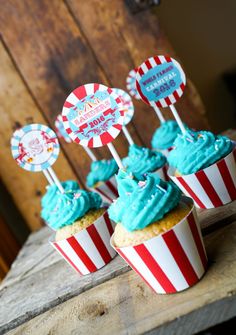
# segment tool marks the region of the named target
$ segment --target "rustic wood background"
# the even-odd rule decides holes
[[[54,119],[61,111],[64,100],[73,88],[85,83],[98,82],[113,87],[125,88],[125,81],[129,70],[137,66],[149,56],[157,54],[167,54],[177,57],[170,43],[159,25],[157,9],[152,8],[134,13],[129,6],[129,1],[117,0],[20,0],[0,0],[0,28],[1,32],[0,57],[1,70],[0,85],[0,120],[0,172],[1,178],[30,229],[38,229],[42,224],[40,217],[40,199],[45,190],[46,181],[41,173],[30,173],[19,168],[12,159],[9,145],[12,132],[18,127],[32,122],[48,124],[54,129]],[[90,162],[82,147],[75,144],[62,143],[60,156],[54,167],[56,172],[61,180],[76,178],[83,187]],[[182,118],[190,127],[199,128],[208,127],[204,109],[197,92],[192,83],[188,80],[187,88],[177,107]],[[137,144],[149,146],[151,137],[159,123],[153,111],[142,103],[135,101],[136,114],[128,127]],[[125,157],[128,147],[125,138],[121,135],[113,142],[120,155]],[[96,149],[96,155],[101,158],[110,156],[107,148]],[[171,115],[165,110],[166,117]]]

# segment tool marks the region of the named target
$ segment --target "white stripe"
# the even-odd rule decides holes
[[[164,56],[159,56],[159,58],[162,64],[167,62],[166,61],[166,60]]]
[[[127,258],[137,269],[142,275],[145,279],[156,292],[161,293],[166,293],[164,289],[162,287],[158,282],[147,266],[143,261],[142,259],[137,253],[134,248],[130,247],[125,247],[120,249],[122,250],[122,251]]]
[[[76,252],[74,250],[70,245],[66,239],[58,242],[57,243],[68,257],[75,265],[79,270],[82,274],[86,274],[90,273],[86,266],[84,264],[80,259]]]
[[[95,136],[93,139],[93,147],[99,147],[103,145],[101,140],[100,136]]]
[[[108,131],[110,135],[114,138],[116,138],[120,132],[121,131],[116,128],[112,126]]]
[[[167,107],[168,106],[165,100],[163,98],[159,100],[159,103],[161,103],[162,107]]]
[[[160,267],[177,291],[183,290],[189,286],[185,279],[176,262],[165,242],[162,237],[158,237],[145,242],[143,242]]]
[[[224,204],[231,202],[231,199],[228,192],[226,187],[218,168],[216,164],[213,165],[208,168],[207,167],[204,171],[211,183],[216,192],[223,203]]]
[[[197,213],[195,208],[194,207],[192,213],[194,217],[194,218],[197,228],[199,234],[203,247],[206,258],[207,258],[207,256],[204,243],[202,235],[201,229],[198,218]]]
[[[202,276],[205,270],[202,264],[200,256],[194,240],[188,223],[186,219],[183,222],[177,225],[173,229],[182,247],[198,277],[199,278]]]
[[[88,233],[86,229],[84,229],[77,234],[74,235],[74,236],[84,250],[85,252],[95,265],[98,269],[105,265],[105,263],[102,258],[99,252]]]
[[[70,108],[66,107],[63,107],[62,111],[62,115],[65,116],[67,116],[68,112],[69,114]],[[62,120],[62,122],[63,122],[63,121]]]
[[[153,57],[149,58],[149,61],[152,67],[153,68],[157,66],[157,65]]]
[[[176,101],[176,100],[173,94],[169,94],[171,95],[168,95],[168,97],[170,100],[173,105]]]
[[[86,91],[86,95],[90,95],[94,93],[94,85],[92,84],[86,84],[88,85],[84,85],[85,91]],[[100,86],[99,89],[100,91]]]
[[[141,66],[141,70],[142,69],[144,73],[147,73],[149,70],[145,63],[144,62]]]
[[[66,101],[72,104],[72,105],[76,105],[79,100],[78,99],[74,93],[73,92],[67,97]]]
[[[236,187],[236,164],[235,159],[233,153],[232,153],[227,156],[226,155],[225,161],[229,171],[235,187]]]
[[[177,90],[176,88],[176,92],[178,93],[179,97],[181,97],[183,93],[183,91],[180,86]]]
[[[108,251],[111,257],[114,258],[116,254],[116,253],[112,247],[110,245],[110,239],[111,237],[109,231],[107,227],[106,220],[105,222],[104,216],[103,216],[99,218],[94,224],[100,236]]]

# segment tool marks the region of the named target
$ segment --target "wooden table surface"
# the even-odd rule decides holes
[[[157,329],[162,334],[191,334],[236,316],[236,250],[235,246],[236,236],[236,202],[217,209],[199,211],[199,215],[209,260],[209,269],[201,281],[193,287],[183,292],[172,295],[155,295],[146,284],[126,265],[122,259],[118,256],[109,264],[95,273],[81,277],[66,263],[48,243],[48,239],[51,233],[46,227],[30,236],[0,288],[0,334],[4,333],[10,330],[9,334],[85,334],[140,334],[148,332],[155,334]]]

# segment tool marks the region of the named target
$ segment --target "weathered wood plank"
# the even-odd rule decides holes
[[[3,181],[25,220],[31,229],[34,230],[42,226],[40,215],[40,202],[41,196],[45,191],[45,187],[47,183],[42,173],[31,173],[22,169],[17,166],[12,157],[10,149],[10,140],[13,132],[18,126],[33,122],[47,124],[46,120],[41,113],[25,85],[2,43],[0,43],[0,66],[1,70],[0,85],[0,97],[1,101],[0,110],[1,117],[0,130],[0,174]],[[55,164],[55,170],[61,180],[72,179],[76,178],[65,158],[63,152],[61,152],[58,160]]]
[[[71,299],[57,307],[33,319],[14,330],[9,334],[33,333],[37,335],[42,333],[71,334],[78,332],[82,334],[97,334],[97,330],[103,334],[142,334],[151,330],[151,334],[155,334],[157,330],[162,334],[191,334],[224,321],[236,315],[236,285],[235,281],[236,271],[236,251],[235,247],[236,229],[236,222],[208,236],[205,240],[210,262],[209,268],[203,279],[192,288],[181,293],[170,295],[155,295],[132,270]],[[70,282],[65,278],[65,282],[70,286]]]
[[[96,0],[85,1],[81,0],[66,0],[77,21],[93,49],[99,62],[102,66],[108,77],[112,86],[118,87],[126,89],[125,84],[126,78],[128,73],[131,69],[136,67],[147,58],[156,54],[169,54],[174,56],[176,54],[160,26],[157,15],[149,10],[133,15],[127,8],[124,1],[115,0],[111,0],[107,2]],[[203,129],[208,127],[204,107],[192,83],[188,79],[188,84],[184,95],[176,105],[180,114],[189,126],[198,129]],[[150,140],[154,131],[159,124],[156,116],[153,110],[142,102],[135,101],[136,113],[132,122],[146,145],[150,147]],[[171,114],[168,109],[164,109],[164,113],[169,118]]]

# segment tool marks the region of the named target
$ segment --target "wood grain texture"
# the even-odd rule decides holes
[[[157,15],[149,10],[133,15],[127,8],[124,1],[114,0],[107,1],[93,0],[88,1],[78,0],[66,0],[71,10],[93,50],[99,63],[100,63],[108,77],[112,86],[126,89],[125,83],[128,72],[142,63],[145,59],[156,54],[169,54],[175,57],[175,52],[160,26]],[[198,129],[203,129],[209,126],[207,122],[204,108],[199,96],[190,80],[189,79],[185,93],[176,106],[184,121],[191,127]],[[155,129],[159,126],[158,120],[153,110],[140,101],[135,101],[136,112],[132,122],[146,146],[150,146],[150,140]],[[164,109],[163,111],[167,118],[172,117],[169,109]]]
[[[42,226],[40,215],[40,202],[42,194],[44,193],[47,182],[42,173],[31,173],[20,168],[13,159],[10,150],[10,141],[13,131],[18,127],[30,123],[40,123],[47,124],[46,120],[42,115],[26,87],[4,47],[0,42],[0,66],[1,70],[0,85],[0,98],[1,102],[0,109],[1,120],[0,127],[0,174],[3,181],[29,227],[34,230]],[[61,151],[58,161],[54,165],[56,173],[61,180],[72,179],[76,178]]]
[[[48,243],[48,238],[53,233],[46,227],[37,232],[32,234],[21,251],[11,270],[3,282],[0,288],[0,296],[3,308],[0,314],[0,329],[11,329],[57,306],[60,310],[60,304],[64,303],[86,291],[90,292],[91,288],[95,287],[123,274],[131,270],[127,264],[118,256],[109,264],[99,271],[88,276],[80,277],[51,247]],[[199,216],[201,225],[205,233],[213,232],[212,236],[219,233],[215,229],[228,228],[236,219],[235,215],[236,207],[236,201],[221,208],[221,212],[217,209],[200,211]],[[225,234],[220,235],[225,238]],[[206,240],[211,237],[206,236]],[[23,297],[22,292],[26,292]],[[17,304],[14,303],[17,299]]]
[[[236,222],[222,228],[206,237],[205,241],[210,263],[209,269],[201,281],[192,288],[181,293],[170,295],[155,295],[132,270],[91,289],[55,307],[13,330],[9,334],[20,334],[24,333],[31,334],[53,333],[60,334],[73,334],[79,331],[80,334],[97,334],[97,330],[103,334],[142,334],[146,332],[153,334],[158,330],[162,334],[191,334],[236,316],[236,284],[234,279],[236,274],[236,252],[235,248],[236,228]],[[88,276],[83,278],[86,282]],[[66,285],[71,285],[69,280]],[[119,258],[117,256],[113,263]]]

